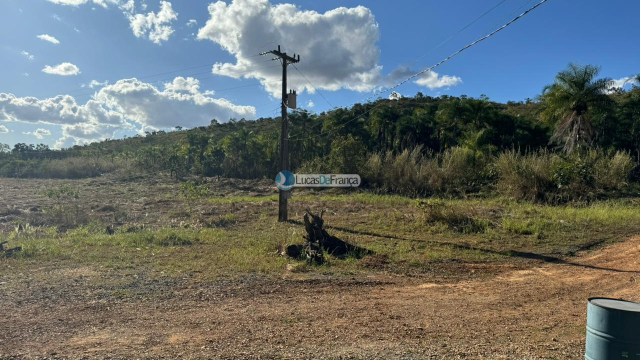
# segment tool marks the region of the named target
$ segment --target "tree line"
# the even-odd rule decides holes
[[[623,153],[636,162],[640,159],[640,88],[636,81],[628,91],[616,87],[610,79],[598,78],[600,68],[589,65],[583,66],[572,63],[557,75],[538,97],[519,102],[496,103],[483,95],[477,98],[448,96],[432,97],[419,93],[412,97],[383,99],[317,114],[306,111],[293,111],[289,116],[291,167],[292,171],[333,172],[345,171],[359,173],[370,167],[374,155],[381,159],[390,159],[406,153],[444,160],[446,154],[462,149],[477,162],[493,163],[504,152],[522,154],[551,153],[566,159],[582,159],[596,151],[603,156]],[[93,175],[126,167],[155,171],[164,170],[178,177],[190,175],[248,178],[272,177],[278,172],[279,118],[263,118],[253,121],[232,119],[224,124],[212,119],[211,125],[187,130],[149,132],[143,136],[101,142],[54,151],[45,145],[16,144],[13,148],[0,144],[0,176],[35,177],[49,177],[52,169],[74,160],[76,169],[86,168]],[[81,171],[72,176],[83,176]]]

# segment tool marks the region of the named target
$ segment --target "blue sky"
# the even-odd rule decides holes
[[[414,1],[296,1],[293,6],[275,6],[288,3],[263,0],[237,0],[210,6],[211,1],[105,0],[0,0],[0,129],[0,143],[42,143],[59,147],[134,134],[138,131],[207,125],[212,117],[224,122],[230,117],[258,118],[278,115],[280,68],[268,57],[252,56],[281,44],[287,51],[301,54],[299,68],[311,81],[312,87],[290,66],[291,87],[299,90],[298,106],[317,112],[367,99],[374,90],[403,78],[388,75],[399,68],[401,74],[409,74],[436,63],[465,44],[483,36],[538,1],[507,0],[470,27],[435,50],[431,50],[502,0]],[[637,18],[640,2],[624,0],[552,0],[492,38],[472,48],[436,69],[437,75],[396,88],[400,94],[412,96],[418,91],[434,96],[442,94],[478,96],[484,94],[497,101],[533,99],[570,61],[602,66],[602,76],[618,79],[640,72]]]

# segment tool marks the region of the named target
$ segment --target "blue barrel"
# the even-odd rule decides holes
[[[587,315],[586,360],[640,360],[640,303],[631,302],[622,300],[605,298],[590,298],[588,304]]]

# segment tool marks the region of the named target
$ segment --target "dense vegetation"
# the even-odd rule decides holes
[[[436,193],[461,194],[491,189],[516,198],[555,202],[573,199],[584,199],[613,191],[620,191],[639,179],[637,165],[640,160],[640,87],[635,85],[627,91],[614,87],[610,79],[598,79],[598,67],[570,64],[538,98],[520,102],[496,103],[484,96],[478,98],[442,96],[435,98],[418,93],[414,98],[384,99],[318,114],[295,110],[290,116],[290,161],[292,171],[319,173],[329,172],[362,174],[365,185],[382,191],[416,196]],[[109,140],[63,150],[51,150],[45,145],[16,144],[12,149],[0,143],[0,176],[72,178],[94,176],[113,171],[168,171],[177,177],[191,175],[245,178],[274,177],[278,170],[279,118],[262,118],[255,121],[233,120],[222,124],[213,119],[209,126],[169,132],[159,131],[120,140]]]

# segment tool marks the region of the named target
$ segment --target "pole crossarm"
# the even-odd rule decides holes
[[[284,60],[289,63],[298,63],[300,60],[300,56],[295,54],[292,56],[294,57],[290,56],[285,52],[281,52],[280,50],[280,46],[278,46],[278,50],[274,50],[266,52],[261,53],[260,55],[272,54],[277,56],[279,58]]]

